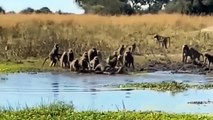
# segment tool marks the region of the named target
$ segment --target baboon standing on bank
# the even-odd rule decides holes
[[[163,48],[167,49],[168,48],[167,45],[167,43],[169,47],[170,45],[170,37],[167,37],[161,36],[157,34],[156,36],[155,34],[154,38],[156,39],[156,41],[159,45],[160,47],[160,43],[161,44]]]
[[[190,53],[188,45],[183,45],[182,50],[182,62],[185,63],[187,62],[187,57],[189,56],[190,57],[191,56]]]
[[[134,57],[133,57],[131,52],[131,48],[129,48],[129,50],[125,52],[124,56],[124,60],[125,66],[130,68],[130,66],[131,64],[134,70]]]
[[[61,54],[59,54],[59,45],[57,44],[55,44],[53,48],[49,54],[48,57],[46,57],[42,65],[43,66],[48,58],[49,60],[50,58],[51,62],[49,66],[51,67],[56,65],[57,61],[59,61],[59,60],[61,56]]]
[[[74,54],[72,49],[68,49],[68,62],[71,63],[74,59]]]
[[[68,60],[68,56],[67,52],[63,52],[63,53],[60,59],[60,64],[62,68],[69,68],[70,65],[68,64],[70,64]]]
[[[209,72],[211,70],[210,65],[212,62],[213,64],[213,56],[207,53],[205,53],[204,56],[205,57],[204,62],[204,66],[206,63],[207,58],[208,60],[208,66]]]

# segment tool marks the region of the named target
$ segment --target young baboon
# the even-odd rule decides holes
[[[49,64],[50,67],[55,66],[58,60],[60,59],[61,55],[60,53],[59,55],[59,45],[56,43],[51,51],[48,56],[49,57],[46,57],[42,65],[43,66],[48,58],[49,59],[51,60],[50,66]]]
[[[208,60],[208,68],[210,72],[211,68],[210,70],[210,64],[213,63],[213,56],[207,53],[205,53],[204,56],[205,57],[204,62],[204,66],[206,63],[207,58]]]
[[[97,50],[97,55],[100,63],[102,60],[102,55],[100,50]]]
[[[87,62],[89,62],[88,53],[86,52],[85,51],[81,57],[86,59]]]
[[[100,64],[100,62],[98,56],[95,56],[93,60],[91,62],[90,60],[90,65],[92,69],[92,70],[96,70],[95,69],[98,64]]]
[[[125,49],[124,45],[121,45],[118,49],[117,51],[119,55],[123,55],[125,51]]]
[[[167,49],[168,48],[167,45],[167,43],[169,47],[170,45],[170,37],[161,36],[157,34],[157,35],[154,36],[154,37],[156,41],[159,45],[160,47],[160,43],[161,44],[163,48]]]
[[[127,51],[124,53],[124,62],[126,67],[130,67],[131,64],[134,70],[134,57],[133,57],[131,52],[129,51],[131,50]]]
[[[189,47],[188,45],[183,45],[182,50],[182,62],[185,63],[187,62],[187,57],[190,56]]]
[[[72,49],[68,49],[68,62],[72,62],[74,59],[74,54]]]
[[[63,53],[60,59],[60,66],[63,68],[68,68],[69,66],[68,56],[67,52],[63,52]]]
[[[97,57],[97,52],[96,48],[93,48],[89,50],[88,53],[88,57],[89,61],[92,61],[93,60],[96,55]]]
[[[70,64],[70,70],[73,71],[79,71],[80,68],[79,61],[77,58],[73,60]]]

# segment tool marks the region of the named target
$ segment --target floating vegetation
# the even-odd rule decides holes
[[[131,83],[118,85],[117,87],[123,89],[149,89],[159,91],[165,92],[166,91],[171,91],[173,93],[182,92],[187,90],[191,88],[198,89],[211,89],[213,88],[213,84],[198,84],[192,85],[183,83],[179,83],[175,81],[171,81],[173,82],[168,82],[152,83],[146,83],[148,82],[142,83]]]

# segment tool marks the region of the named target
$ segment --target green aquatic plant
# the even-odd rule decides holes
[[[213,88],[213,84],[207,83],[209,84],[196,84],[192,85],[183,83],[179,83],[175,81],[167,82],[166,82],[162,81],[164,82],[154,83],[146,83],[148,82],[142,83],[131,83],[118,85],[117,87],[121,89],[149,89],[159,91],[165,92],[166,91],[171,91],[173,93],[182,92],[187,90],[190,89],[194,88],[195,89],[211,89]]]

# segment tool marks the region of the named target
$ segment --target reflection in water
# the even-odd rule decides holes
[[[122,110],[124,106],[128,110],[143,110],[141,111],[151,110],[155,111],[159,110],[167,112],[188,113],[213,113],[213,104],[198,105],[194,104],[188,104],[188,102],[193,101],[213,101],[213,90],[196,90],[192,89],[188,91],[181,93],[173,94],[170,92],[158,92],[150,90],[121,90],[105,86],[110,85],[116,85],[129,83],[150,82],[154,82],[169,81],[174,80],[180,82],[184,82],[196,84],[197,83],[206,83],[209,81],[211,81],[209,77],[200,75],[174,74],[170,74],[166,72],[156,72],[158,73],[141,74],[130,76],[124,75],[126,76],[118,75],[113,76],[91,75],[84,74],[79,75],[75,74],[53,74],[49,73],[33,74],[24,74],[26,73],[4,75],[9,80],[0,80],[0,106],[5,106],[9,105],[15,108],[20,106],[25,107],[25,106],[32,107],[36,105],[50,103],[56,101],[63,101],[68,103],[72,102],[77,110],[113,110]]]

